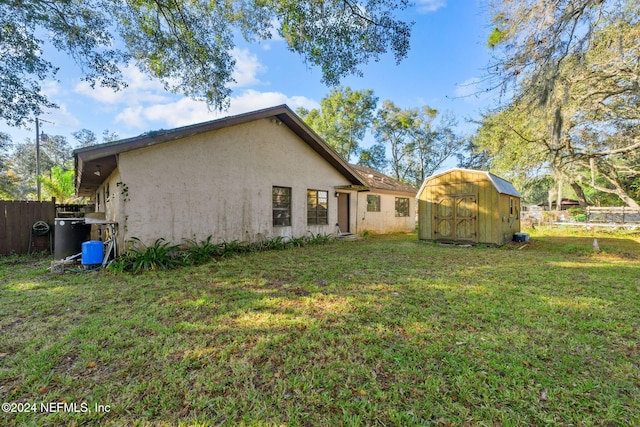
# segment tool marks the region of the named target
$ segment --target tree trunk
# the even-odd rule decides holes
[[[571,180],[570,184],[572,188],[575,192],[576,194],[581,207],[585,209],[588,205],[584,191],[580,185],[576,182],[572,180]]]
[[[563,177],[558,174],[556,175],[557,179],[557,202],[556,210],[560,212],[562,205],[562,195]]]

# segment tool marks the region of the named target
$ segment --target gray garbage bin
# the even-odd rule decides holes
[[[65,259],[69,256],[81,253],[82,249],[82,243],[86,241],[90,240],[90,236],[91,226],[86,224],[83,218],[55,218],[54,235],[55,233],[54,244],[54,259],[57,260]]]

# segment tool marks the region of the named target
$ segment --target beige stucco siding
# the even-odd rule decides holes
[[[185,239],[204,239],[210,235],[217,241],[245,240],[252,241],[275,236],[301,236],[310,233],[332,233],[337,219],[337,206],[334,194],[336,186],[349,184],[346,178],[336,170],[285,126],[266,119],[251,122],[120,154],[118,164],[118,180],[127,186],[128,197],[117,214],[125,238],[137,237],[147,244],[160,237],[179,244]],[[292,191],[292,225],[288,227],[273,227],[272,222],[272,186],[290,187]],[[307,189],[328,191],[329,225],[307,226]]]
[[[415,195],[411,194],[397,193],[380,190],[372,190],[369,192],[362,192],[358,194],[358,202],[357,206],[358,218],[358,226],[357,232],[362,233],[367,231],[377,233],[400,232],[411,232],[415,231],[416,225],[416,204]],[[398,197],[409,199],[409,217],[396,217],[395,206],[397,196]],[[367,195],[374,195],[380,197],[380,212],[371,212],[367,210]]]
[[[120,254],[125,240],[126,220],[125,204],[128,199],[127,190],[123,185],[120,176],[119,170],[116,168],[105,180],[95,193],[93,199],[96,203],[95,210],[105,214],[105,220],[118,222],[117,234],[117,242],[118,254]],[[100,229],[103,233],[104,227],[94,226],[96,234]],[[102,241],[106,237],[101,234],[98,236]]]

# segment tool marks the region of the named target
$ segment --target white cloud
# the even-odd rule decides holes
[[[267,68],[262,64],[259,61],[256,55],[251,53],[248,48],[242,49],[234,48],[232,54],[236,62],[232,76],[236,82],[230,86],[233,87],[247,87],[261,83],[257,76],[258,74],[266,72]]]
[[[476,98],[482,94],[482,90],[480,86],[481,81],[478,77],[474,77],[468,79],[462,83],[458,84],[455,89],[454,94],[457,98],[467,98],[472,97]]]
[[[59,81],[49,80],[41,83],[41,90],[49,99],[54,98],[62,92]]]
[[[43,94],[49,99],[56,103],[58,108],[45,109],[45,114],[41,115],[42,127],[46,133],[48,128],[50,132],[58,132],[68,129],[77,129],[81,124],[80,120],[69,111],[65,99],[66,90],[64,86],[61,86],[59,82],[55,81],[44,81],[41,85]]]
[[[302,107],[309,109],[315,108],[319,108],[319,103],[313,100],[303,96],[294,96],[290,97],[280,92],[260,92],[250,89],[237,96],[231,98],[231,107],[228,114],[237,114],[277,105],[286,104],[293,110]]]
[[[416,4],[418,13],[425,14],[437,11],[437,10],[446,6],[446,0],[417,0]]]
[[[92,88],[88,82],[83,81],[77,84],[73,89],[75,93],[86,96],[101,104],[112,105],[123,104],[133,106],[148,103],[161,103],[169,101],[173,96],[165,90],[163,83],[150,77],[134,66],[128,66],[123,69],[123,77],[128,86],[122,90],[117,91],[97,85]],[[234,48],[232,54],[236,62],[232,76],[236,82],[231,87],[247,87],[263,83],[256,77],[266,71],[266,67],[259,61],[257,56],[246,49]]]
[[[277,92],[259,92],[255,90],[249,89],[236,96],[231,98],[230,107],[228,111],[221,112],[208,109],[206,103],[188,98],[182,98],[174,102],[160,103],[146,107],[127,107],[116,117],[115,121],[136,129],[145,131],[150,129],[163,128],[168,129],[202,122],[232,115],[239,114],[282,104],[286,104],[294,110],[300,107],[309,109],[320,107],[317,102],[303,96],[290,96]]]
[[[136,106],[132,107],[126,107],[121,113],[117,114],[114,120],[115,123],[122,123],[127,126],[133,128],[141,129],[145,128],[144,112],[144,108],[141,106]]]
[[[43,118],[53,123],[56,129],[71,129],[76,130],[82,126],[81,121],[77,118],[68,110],[67,105],[62,103],[58,103],[58,108],[49,110],[49,113],[45,116]]]
[[[87,81],[79,82],[74,88],[74,92],[88,97],[102,104],[123,104],[134,105],[146,102],[159,102],[166,101],[168,97],[163,85],[159,80],[150,78],[135,66],[128,66],[123,69],[123,76],[128,85],[127,87],[119,91],[117,91],[97,85],[93,89]]]

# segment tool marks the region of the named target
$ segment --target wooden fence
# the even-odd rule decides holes
[[[32,249],[35,251],[49,250],[49,236],[31,236],[33,225],[38,221],[45,221],[51,228],[50,233],[53,238],[54,225],[56,213],[56,205],[55,201],[46,202],[24,201],[8,201],[0,200],[0,255],[13,253],[22,254],[28,253],[30,240],[32,241]]]

